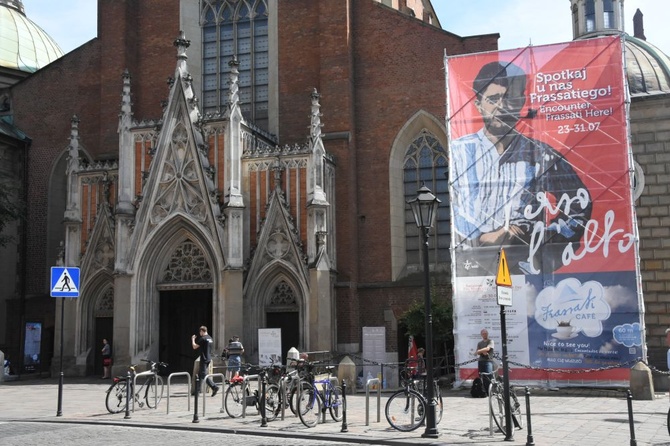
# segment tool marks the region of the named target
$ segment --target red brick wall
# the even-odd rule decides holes
[[[280,40],[279,44],[280,114],[280,136],[283,142],[303,140],[307,122],[305,115],[312,86],[319,90],[326,150],[335,155],[337,186],[338,287],[337,291],[338,343],[359,342],[361,325],[383,324],[383,310],[389,307],[394,288],[388,288],[391,278],[388,172],[391,145],[403,125],[419,110],[425,110],[445,122],[445,82],[443,66],[444,55],[497,49],[497,34],[463,39],[383,6],[371,0],[304,0],[279,3]],[[328,134],[348,132],[349,139],[329,139]],[[406,307],[412,299],[401,293],[399,306]],[[376,284],[376,291],[367,291],[370,284]]]
[[[31,277],[48,278],[47,266],[54,264],[56,259],[47,258],[46,252],[48,184],[56,159],[68,148],[72,116],[76,114],[82,119],[79,125],[80,144],[89,154],[98,155],[97,139],[100,123],[97,112],[100,96],[99,78],[97,73],[100,67],[99,50],[99,40],[94,40],[58,60],[14,86],[12,90],[12,108],[15,125],[27,134],[33,141],[29,151],[27,247],[27,270],[31,272]],[[46,280],[27,280],[26,294],[48,293]],[[117,93],[117,104],[119,97],[120,89]]]
[[[80,119],[79,131],[81,145],[94,159],[102,156],[116,158],[118,150],[118,114],[120,110],[123,70],[128,69],[132,77],[133,108],[135,119],[160,118],[162,113],[160,101],[167,98],[168,90],[164,80],[174,72],[176,50],[172,44],[179,32],[178,0],[100,0],[98,10],[98,32],[100,36],[25,79],[12,89],[12,103],[15,125],[28,134],[32,141],[29,158],[29,208],[27,267],[36,277],[48,277],[46,269],[56,259],[48,259],[45,252],[46,242],[48,183],[54,162],[69,144],[70,120],[75,113]],[[45,280],[28,281],[27,294],[47,293]]]

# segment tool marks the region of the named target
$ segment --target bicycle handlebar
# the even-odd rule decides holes
[[[158,366],[163,367],[167,367],[168,365],[167,363],[161,362],[157,362],[146,359],[142,359],[141,361],[144,362],[151,364],[151,366],[152,368]]]

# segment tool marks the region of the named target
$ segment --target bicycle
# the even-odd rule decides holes
[[[167,367],[166,363],[142,360],[150,364],[150,374],[143,375],[136,373],[137,364],[129,366],[131,380],[130,384],[133,397],[133,402],[137,403],[139,407],[143,407],[146,402],[148,408],[156,408],[162,398],[164,387],[164,383],[162,378],[158,373],[158,367]],[[121,376],[117,376],[113,378],[113,382],[107,390],[105,402],[107,410],[111,413],[118,413],[125,410],[127,397],[127,377]],[[141,384],[137,390],[133,389],[133,380],[135,376],[147,376],[147,379]],[[141,395],[144,390],[143,403]]]
[[[224,397],[224,408],[229,417],[234,418],[241,417],[245,411],[245,407],[255,407],[259,413],[261,409],[260,403],[261,401],[260,391],[256,389],[252,392],[249,388],[248,384],[245,384],[243,376],[238,375],[231,378]],[[265,408],[266,417],[270,414],[275,412],[278,391],[270,395],[268,391],[268,387],[266,387],[265,398]],[[259,370],[258,377],[259,381],[268,376],[268,369],[264,368]],[[254,367],[248,363],[241,366],[243,374],[247,374]]]
[[[404,367],[400,372],[400,377],[402,389],[394,393],[387,402],[385,408],[385,416],[390,425],[397,430],[407,432],[415,430],[425,422],[426,412],[428,401],[426,394],[426,386],[425,377],[422,379],[417,379],[412,375],[416,367]],[[435,414],[435,421],[437,425],[441,420],[443,412],[443,401],[438,381],[434,379],[433,384],[434,388]]]
[[[267,395],[266,406],[273,409],[265,414],[268,421],[274,420],[279,414],[283,406],[290,409],[293,414],[297,416],[297,396],[301,391],[311,387],[309,383],[305,381],[304,360],[300,360],[295,370],[288,371],[280,366],[273,365],[270,372],[269,385],[266,391]],[[297,383],[300,382],[300,391]],[[282,385],[284,389],[284,393],[282,393]]]
[[[506,425],[505,409],[504,388],[501,377],[498,372],[499,366],[493,372],[483,372],[479,375],[486,375],[490,377],[490,383],[488,393],[490,412],[497,426],[503,434],[507,432]],[[521,412],[521,405],[517,397],[513,386],[510,386],[510,404],[512,420],[515,427],[519,429],[523,429],[523,418]]]
[[[326,367],[326,371],[329,375],[322,379],[317,379],[313,372],[315,362],[306,364],[307,374],[312,378],[306,383],[311,385],[300,392],[297,402],[297,408],[298,416],[303,424],[307,427],[315,427],[322,415],[325,421],[325,411],[328,409],[333,420],[337,422],[341,421],[345,407],[345,401],[342,397],[342,388],[338,385],[333,385],[331,379],[335,378],[330,375],[334,367],[330,366]],[[320,385],[323,390],[318,390]]]

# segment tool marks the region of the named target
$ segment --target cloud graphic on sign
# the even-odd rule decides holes
[[[632,324],[627,324],[619,325],[613,328],[613,332],[614,340],[619,343],[624,345],[625,347],[642,346],[642,331],[639,323],[634,323]]]
[[[547,287],[540,292],[536,299],[534,316],[537,323],[548,330],[556,330],[558,326],[568,324],[572,327],[574,335],[581,333],[589,337],[597,337],[603,332],[603,321],[609,319],[611,312],[611,308],[604,296],[603,285],[595,281],[589,281],[582,284],[577,278],[569,278],[559,282],[555,287]]]

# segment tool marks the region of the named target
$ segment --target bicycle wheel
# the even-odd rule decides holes
[[[162,398],[164,387],[164,383],[162,377],[158,375],[154,377],[149,378],[145,384],[147,387],[145,393],[145,400],[148,408],[155,409],[160,402]]]
[[[125,410],[127,397],[127,384],[125,380],[119,380],[108,389],[105,402],[107,410],[111,413],[118,413]]]
[[[297,415],[297,396],[305,390],[313,388],[310,383],[304,381],[300,381],[300,388],[299,390],[297,384],[293,386],[288,394],[288,402],[291,410],[294,415]]]
[[[387,402],[385,409],[385,413],[387,420],[392,427],[400,431],[407,432],[415,430],[424,422],[426,413],[424,398],[420,393],[410,389],[405,389],[397,392],[392,395]]]
[[[340,386],[335,386],[331,389],[329,405],[329,409],[332,419],[337,422],[342,421],[343,413],[345,409],[345,402],[342,396],[342,390]]]
[[[318,423],[321,416],[321,406],[322,408],[321,396],[319,392],[313,388],[307,389],[301,392],[297,400],[297,407],[298,415],[302,423],[307,427],[314,427]]]
[[[517,428],[522,429],[523,427],[523,416],[521,410],[521,405],[513,389],[512,389],[510,394],[511,396],[511,410],[514,424]]]
[[[224,400],[224,405],[227,415],[232,418],[237,418],[242,416],[243,410],[243,406],[245,403],[245,398],[243,397],[242,384],[234,384],[229,386],[226,392]]]
[[[439,424],[442,418],[443,412],[443,400],[442,396],[439,392],[435,398],[436,402],[435,417],[436,424]]]
[[[504,400],[503,396],[498,388],[491,385],[489,393],[489,404],[492,416],[496,424],[502,433],[506,434],[505,413]]]
[[[667,417],[667,427],[669,435],[670,435],[670,409],[669,409]]]
[[[278,415],[281,409],[281,401],[280,390],[278,386],[274,384],[267,386],[266,390],[265,401],[265,416],[267,421],[271,421],[275,419]]]

